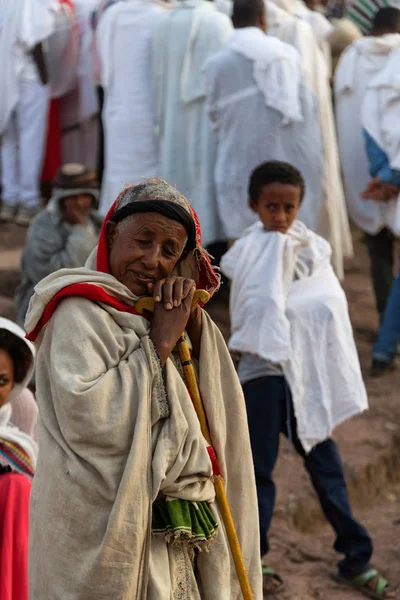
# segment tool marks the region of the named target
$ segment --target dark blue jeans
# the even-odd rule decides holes
[[[400,340],[400,274],[394,279],[379,332],[378,339],[373,348],[373,358],[379,360],[389,363],[395,358]]]
[[[373,548],[371,540],[367,532],[353,517],[349,503],[341,459],[335,442],[329,439],[317,445],[309,454],[305,453],[298,438],[295,418],[290,390],[284,377],[272,376],[252,381],[244,385],[244,389],[255,472],[258,498],[261,546],[261,556],[265,555],[269,549],[267,537],[273,513],[275,498],[275,488],[272,475],[278,454],[280,433],[287,434],[290,425],[293,446],[303,459],[324,513],[336,534],[334,549],[346,557],[338,563],[340,573],[346,576],[354,576],[368,569]]]

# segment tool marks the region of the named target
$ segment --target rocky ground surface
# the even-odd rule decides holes
[[[374,563],[390,580],[400,599],[400,370],[391,373],[380,379],[371,379],[368,374],[371,346],[376,335],[378,325],[368,271],[367,253],[361,239],[356,239],[355,256],[347,265],[345,286],[358,349],[370,400],[370,411],[342,425],[335,433],[343,459],[354,511],[373,536],[375,546]],[[277,497],[276,514],[272,525],[270,563],[286,581],[285,589],[276,600],[355,600],[361,597],[359,593],[343,587],[332,580],[337,557],[332,549],[333,535],[323,518],[310,483],[298,457],[288,454],[286,440],[282,440],[281,452],[276,471]],[[14,312],[12,297],[19,278],[18,267],[26,230],[13,225],[0,225],[0,314],[13,318]],[[227,337],[229,330],[229,317],[225,295],[221,293],[221,298],[208,309]]]

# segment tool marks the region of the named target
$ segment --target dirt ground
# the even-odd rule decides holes
[[[345,286],[358,349],[369,396],[370,411],[346,423],[334,433],[339,444],[344,464],[354,512],[367,528],[374,539],[375,552],[372,563],[390,580],[400,600],[400,369],[378,380],[371,379],[368,374],[371,346],[377,332],[378,324],[368,272],[368,261],[366,251],[360,237],[356,235],[355,258],[347,262]],[[276,469],[277,499],[276,511],[271,533],[270,565],[277,569],[286,582],[285,589],[276,600],[356,600],[362,597],[359,593],[341,586],[331,579],[338,557],[332,549],[334,538],[322,515],[307,476],[298,457],[287,454],[287,441],[283,440],[279,461]],[[9,316],[13,314],[11,298],[18,280],[18,261],[26,230],[9,225],[0,228],[0,315],[3,307]],[[227,295],[222,292],[219,299],[208,309],[225,335],[229,335],[229,318],[227,306]]]

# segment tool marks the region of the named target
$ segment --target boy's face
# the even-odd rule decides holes
[[[257,202],[249,200],[250,208],[259,215],[261,221],[266,231],[276,231],[282,233],[286,233],[295,219],[301,204],[301,192],[300,188],[292,185],[275,182],[264,186]]]

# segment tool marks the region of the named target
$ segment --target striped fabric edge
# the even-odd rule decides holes
[[[34,474],[34,468],[31,459],[21,447],[9,441],[2,439],[0,442],[0,461],[2,464],[9,465],[12,469],[12,470],[29,477],[29,478],[33,478]]]

